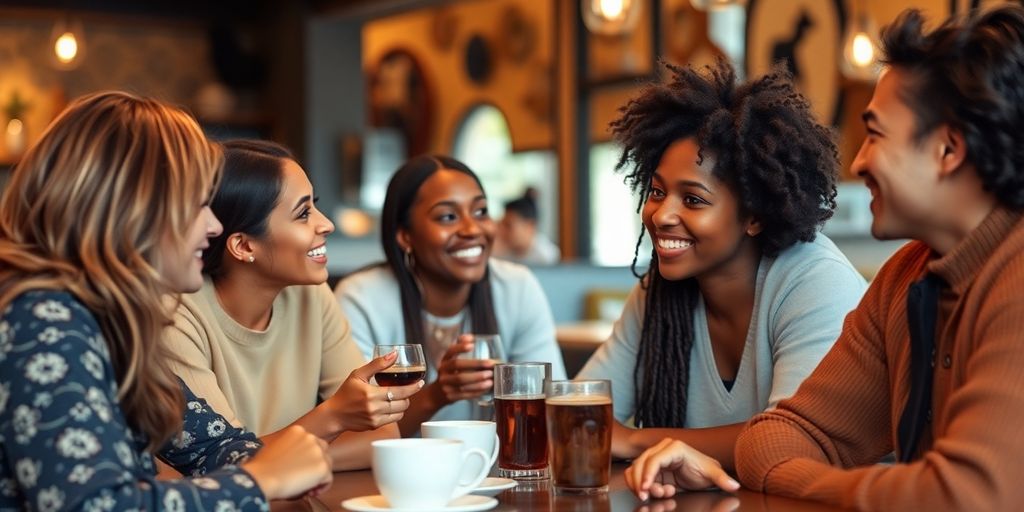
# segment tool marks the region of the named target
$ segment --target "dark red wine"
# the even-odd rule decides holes
[[[397,368],[393,367],[384,370],[375,374],[375,378],[378,385],[383,387],[400,386],[411,384],[423,379],[426,373],[425,366],[417,366],[415,367],[401,367]]]

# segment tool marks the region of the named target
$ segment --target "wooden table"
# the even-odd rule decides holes
[[[820,504],[761,494],[743,490],[735,494],[719,492],[698,492],[682,493],[671,499],[642,503],[634,497],[625,484],[623,473],[628,464],[615,463],[613,469],[608,494],[587,497],[555,495],[547,481],[539,483],[522,482],[515,488],[505,491],[497,496],[499,503],[492,511],[544,511],[599,512],[637,511],[652,512],[726,512],[732,510],[755,512],[816,512],[833,511],[837,509]],[[316,499],[274,504],[273,510],[289,511],[328,511],[343,510],[341,502],[350,498],[378,494],[371,471],[370,470],[336,473],[332,487]]]

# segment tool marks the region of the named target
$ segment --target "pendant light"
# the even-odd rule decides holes
[[[633,30],[639,18],[641,0],[581,0],[581,9],[585,25],[592,33],[607,36],[618,36],[626,34]]]
[[[52,31],[50,48],[51,60],[57,69],[68,70],[76,68],[83,61],[85,50],[84,30],[81,22],[68,16],[57,20]]]
[[[872,82],[877,79],[881,67],[879,62],[880,52],[880,46],[878,42],[878,29],[863,3],[855,1],[854,10],[845,28],[845,33],[842,59],[840,59],[842,73],[847,77],[854,80]]]

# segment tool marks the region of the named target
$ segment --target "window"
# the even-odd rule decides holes
[[[493,219],[500,219],[504,210],[504,203],[522,196],[527,187],[534,187],[538,190],[539,230],[553,240],[557,240],[558,188],[557,159],[553,151],[530,151],[512,152],[512,144],[507,122],[501,111],[494,106],[485,104],[476,107],[467,114],[455,136],[453,156],[467,165],[480,177],[489,200],[489,210]]]
[[[615,173],[615,166],[619,157],[620,149],[614,142],[592,144],[590,154],[590,181],[591,259],[594,264],[608,266],[629,266],[633,259],[635,244],[640,233],[641,219],[636,210],[638,197],[633,195],[622,173]],[[649,237],[645,237],[638,253],[638,266],[641,270],[649,264],[652,247]]]

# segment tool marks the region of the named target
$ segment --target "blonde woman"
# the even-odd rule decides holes
[[[0,472],[0,509],[22,508],[53,510],[65,508],[207,510],[226,504],[245,510],[265,509],[269,499],[297,496],[330,484],[331,474],[324,443],[299,427],[288,430],[263,449],[254,435],[233,427],[188,390],[165,366],[169,355],[155,343],[163,327],[168,324],[177,293],[194,291],[202,284],[200,252],[222,227],[206,205],[217,184],[222,156],[187,114],[152,100],[109,91],[90,95],[73,102],[52,124],[16,168],[0,206]],[[169,482],[155,480],[154,455],[191,477]]]

